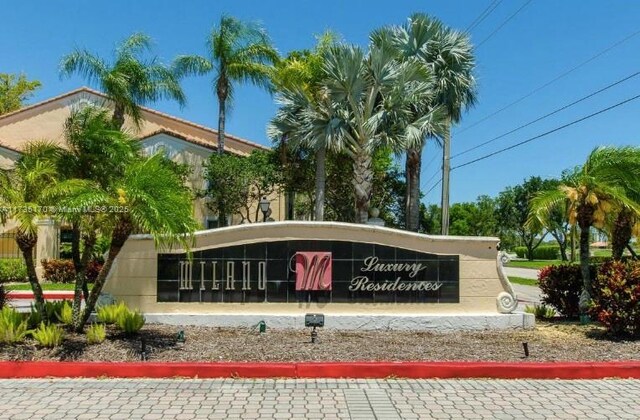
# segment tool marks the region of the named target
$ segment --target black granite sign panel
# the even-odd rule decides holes
[[[459,303],[459,256],[430,254],[375,244],[340,241],[292,240],[259,243],[195,251],[189,260],[186,254],[158,254],[158,302],[207,302],[234,303],[267,302],[404,303]]]

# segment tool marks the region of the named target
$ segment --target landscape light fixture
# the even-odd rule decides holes
[[[529,357],[529,351],[528,342],[524,342],[522,343],[525,356],[525,357]]]
[[[269,210],[270,206],[270,202],[267,198],[266,196],[263,196],[259,203],[259,205],[260,209],[263,214],[263,222],[267,222],[267,217]]]
[[[177,333],[176,338],[176,344],[179,346],[183,346],[186,340],[184,330],[181,330]]]
[[[144,337],[143,336],[141,339],[141,351],[140,358],[141,356],[141,361],[147,361],[146,341]]]
[[[311,343],[315,343],[317,338],[318,334],[316,330],[317,327],[324,327],[324,314],[305,314],[305,327],[312,327],[311,336]]]

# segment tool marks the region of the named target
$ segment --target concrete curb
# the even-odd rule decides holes
[[[74,291],[43,291],[44,299],[73,299],[74,295]],[[13,300],[29,300],[33,299],[33,291],[17,291],[13,290],[8,292],[9,298]]]
[[[0,378],[36,378],[59,377],[90,378],[106,377],[119,378],[172,378],[177,377],[200,378],[398,378],[424,379],[429,378],[480,378],[503,379],[583,379],[626,378],[640,379],[640,361],[600,362],[554,362],[548,363],[520,362],[335,362],[265,363],[208,363],[204,362],[180,363],[136,362],[132,363],[78,362],[0,362]]]

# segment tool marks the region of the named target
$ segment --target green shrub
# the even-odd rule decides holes
[[[53,283],[73,283],[75,280],[75,269],[72,260],[64,259],[52,259],[48,260],[42,260],[41,262],[43,270],[43,277],[45,281]]]
[[[533,250],[533,259],[538,260],[551,260],[558,259],[560,251],[559,246],[555,245],[541,245]],[[523,246],[514,247],[514,251],[519,258],[528,258],[527,248]]]
[[[542,290],[542,302],[547,305],[550,305],[563,315],[569,318],[573,318],[579,316],[579,297],[581,293],[583,284],[582,276],[579,265],[573,265],[564,264],[548,266],[540,270],[538,277],[539,288]],[[595,270],[592,266],[592,274]]]
[[[37,329],[33,330],[31,334],[36,341],[42,346],[52,348],[58,346],[62,343],[64,337],[64,333],[63,329],[59,326],[54,324],[46,324],[42,322]]]
[[[87,342],[90,344],[97,344],[101,343],[105,340],[106,336],[106,330],[104,324],[93,324],[88,327],[86,335],[87,335]]]
[[[0,309],[2,309],[8,303],[9,299],[8,293],[2,284],[0,284]]]
[[[590,314],[601,322],[611,334],[618,336],[623,335],[630,335],[634,337],[640,337],[640,261],[632,261],[622,262],[610,260],[600,266],[593,282],[593,303]]]
[[[72,306],[69,301],[62,301],[62,305],[56,313],[56,318],[61,322],[66,325],[71,325],[73,322],[73,315]]]
[[[527,305],[524,312],[534,314],[536,319],[550,319],[555,317],[557,313],[555,309],[551,307],[544,304],[536,305],[532,306]]]
[[[539,260],[551,260],[558,259],[560,251],[559,246],[555,245],[543,245],[539,246],[533,250],[533,255],[534,259]]]
[[[0,343],[12,344],[22,341],[29,332],[27,323],[22,314],[7,306],[0,309]]]
[[[518,258],[528,258],[526,257],[527,253],[527,248],[523,246],[516,246],[518,247],[514,247],[513,251],[515,252]]]
[[[144,326],[145,320],[144,316],[138,311],[132,311],[126,310],[120,314],[118,318],[116,323],[119,329],[123,331],[127,335],[136,333]]]
[[[129,311],[127,307],[123,302],[117,302],[119,303],[108,305],[102,306],[97,309],[97,321],[108,324],[113,324],[117,323],[118,319],[122,313]]]
[[[23,282],[27,281],[27,275],[26,266],[22,258],[12,258],[10,259],[0,259],[0,283],[7,282]]]

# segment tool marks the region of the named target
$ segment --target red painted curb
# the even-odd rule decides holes
[[[44,291],[43,294],[45,299],[73,299],[75,293],[71,291]],[[8,295],[10,299],[17,300],[29,300],[33,299],[33,292],[29,291],[9,291]]]
[[[181,363],[137,362],[133,363],[77,362],[0,362],[0,378],[82,377],[87,378],[104,377],[127,378],[160,378],[183,377],[214,378],[234,377],[255,378],[385,378],[393,377],[404,378],[483,378],[506,379],[598,379],[615,377],[640,379],[640,362],[632,361],[619,362],[560,362],[556,363],[508,362],[391,362],[283,363]]]

